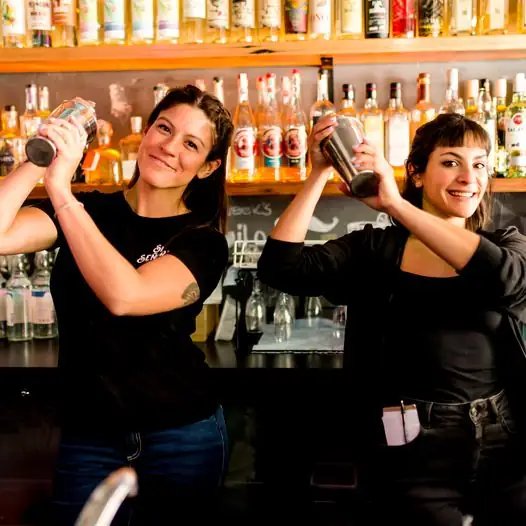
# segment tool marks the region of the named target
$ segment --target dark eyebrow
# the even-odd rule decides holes
[[[454,152],[450,151],[440,154],[440,156],[450,155],[461,161],[463,160],[463,157],[460,155]],[[482,159],[487,157],[486,153],[482,155],[480,155],[474,158],[474,160],[477,160]]]
[[[201,143],[202,146],[205,147],[203,140],[199,137],[191,134],[186,134],[190,137],[196,140]],[[174,124],[169,119],[164,116],[159,116],[158,120],[162,119],[168,122],[172,128],[175,128]]]

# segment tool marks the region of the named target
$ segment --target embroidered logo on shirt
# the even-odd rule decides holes
[[[140,264],[152,261],[160,257],[165,255],[167,252],[164,246],[160,244],[153,249],[153,253],[147,255],[143,254],[137,259],[137,263]]]

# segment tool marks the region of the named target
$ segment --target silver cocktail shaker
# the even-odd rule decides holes
[[[379,182],[377,174],[371,170],[364,170],[358,171],[351,161],[355,154],[353,147],[362,143],[364,138],[364,132],[363,127],[359,120],[348,115],[342,114],[337,114],[337,124],[333,133],[322,141],[320,145],[323,152],[328,161],[332,164],[339,175],[349,188],[354,196],[361,198],[377,195]]]
[[[81,121],[87,134],[87,145],[96,137],[97,127],[97,122],[94,102],[87,101],[79,97],[76,97],[70,100],[65,101],[54,110],[49,116],[49,118],[64,119],[68,119],[71,115]],[[50,139],[37,135],[28,139],[26,146],[26,154],[29,161],[38,166],[43,167],[47,167],[52,163],[56,156],[56,147]]]

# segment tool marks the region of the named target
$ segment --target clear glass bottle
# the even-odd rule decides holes
[[[181,20],[181,5],[180,0],[156,0],[155,19],[155,39],[156,43],[174,44],[178,43],[181,37],[181,30],[180,26]]]
[[[305,312],[307,321],[307,325],[310,327],[319,327],[323,311],[321,299],[318,297],[308,297],[306,303],[306,308]]]
[[[521,177],[526,177],[526,79],[524,73],[519,73],[515,75],[512,100],[505,113],[506,125],[506,149],[508,153],[508,170],[506,175],[510,178]]]
[[[252,292],[246,303],[245,314],[245,319],[247,332],[252,333],[262,333],[265,322],[266,314],[266,308],[264,296],[261,289],[261,285],[259,280],[256,277],[253,282],[253,287]]]
[[[27,24],[28,38],[31,47],[51,47],[52,43],[51,37],[52,29],[52,3],[48,0],[28,0]]]
[[[31,278],[32,292],[31,296],[32,300],[31,307],[31,318],[33,329],[33,338],[38,339],[48,339],[55,338],[58,334],[58,327],[55,309],[50,289],[50,284],[51,274],[49,262],[49,255],[47,251],[40,251],[35,254],[34,265],[35,263],[35,270]]]
[[[366,83],[366,99],[364,107],[359,114],[359,118],[363,124],[366,138],[384,155],[384,118],[383,111],[378,107],[377,98],[376,83]]]
[[[260,0],[258,8],[258,40],[261,42],[277,42],[283,39],[283,13],[281,0]]]
[[[464,93],[466,102],[465,105],[465,113],[466,117],[471,118],[475,115],[478,109],[479,87],[479,83],[478,79],[470,79],[465,82],[465,91]]]
[[[355,99],[355,90],[353,85],[346,83],[342,85],[342,98],[340,104],[340,114],[348,115],[353,117],[357,116],[357,111]]]
[[[20,117],[21,123],[20,130],[23,137],[27,138],[35,136],[41,123],[41,118],[38,109],[38,92],[36,84],[28,84],[25,89],[25,97],[26,101],[24,114]]]
[[[183,0],[182,11],[182,41],[185,43],[204,43],[206,36],[206,24],[207,18],[206,9],[207,7],[206,0]]]
[[[307,120],[301,104],[301,77],[299,71],[293,69],[291,81],[291,96],[290,103],[284,105],[283,115],[284,149],[282,175],[282,179],[286,181],[293,181],[304,180],[306,176],[307,134]]]
[[[102,40],[105,45],[120,45],[125,44],[127,39],[126,22],[129,17],[129,11],[127,2],[124,0],[101,0],[103,4]]]
[[[16,163],[14,147],[14,142],[18,137],[19,133],[18,128],[18,113],[14,105],[6,105],[1,113],[1,119],[2,127],[0,131],[0,179],[6,176],[16,167]]]
[[[31,296],[32,290],[31,283],[26,273],[25,262],[23,254],[17,254],[11,260],[11,275],[6,284],[6,308],[7,330],[7,337],[9,341],[27,341],[32,339],[33,335],[31,320]]]
[[[328,74],[327,70],[320,68],[318,71],[317,94],[317,99],[311,107],[309,116],[310,124],[310,131],[319,119],[325,115],[336,112],[333,103],[329,100],[328,79]]]
[[[113,133],[113,127],[109,122],[99,119],[97,134],[98,146],[87,151],[82,168],[84,169],[86,184],[95,185],[117,185],[122,183],[122,170],[120,160],[120,152],[112,147],[111,140]]]
[[[449,0],[448,10],[449,18],[449,34],[452,36],[465,36],[474,35],[477,33],[478,21],[478,0]]]
[[[232,42],[253,43],[256,39],[256,0],[232,0],[232,12],[231,19],[232,23],[230,39]]]
[[[3,0],[1,5],[2,11],[0,33],[2,36],[3,46],[6,48],[22,48],[27,47],[28,43],[26,25],[26,4],[25,0]]]
[[[49,90],[47,86],[38,86],[38,115],[40,118],[41,122],[44,122],[48,117],[50,113]]]
[[[484,35],[493,34],[504,34],[508,32],[509,20],[509,0],[479,0],[479,32]],[[524,17],[525,14],[523,8],[524,0],[517,0],[517,28],[518,32],[526,32],[526,27]]]
[[[343,339],[345,333],[347,314],[347,306],[340,305],[336,306],[333,312],[333,337],[337,339]]]
[[[385,156],[387,160],[395,170],[395,175],[403,175],[405,167],[405,162],[408,156],[410,147],[410,114],[408,110],[404,108],[402,101],[402,87],[400,82],[395,82],[390,84],[390,94],[389,105],[384,114],[385,122]]]
[[[412,141],[418,128],[422,125],[434,119],[436,115],[436,110],[431,102],[430,89],[431,77],[429,73],[420,73],[417,78],[417,102],[415,106],[411,111],[410,136],[410,140]]]
[[[479,94],[477,100],[477,111],[472,117],[474,121],[478,122],[486,131],[490,139],[491,146],[491,150],[488,156],[488,172],[491,177],[495,174],[496,155],[497,143],[497,118],[496,109],[493,105],[490,89],[490,83],[488,79],[481,79],[479,86]]]
[[[223,44],[228,43],[230,31],[230,0],[208,0],[207,5],[207,42],[218,44]]]
[[[276,303],[274,310],[273,321],[274,321],[275,337],[276,342],[281,343],[290,340],[293,322],[293,317],[289,309],[289,302],[280,294]]]
[[[150,44],[154,42],[155,38],[155,10],[157,6],[156,0],[130,0],[129,7],[129,19],[130,23],[129,34],[129,42],[132,44]]]
[[[77,46],[77,0],[53,0],[53,24],[52,41],[53,47],[73,47]]]
[[[338,31],[337,29],[338,38],[343,39],[362,39],[364,35],[364,13],[363,2],[359,0],[337,0],[337,17]]]
[[[120,140],[120,147],[123,183],[128,183],[134,175],[136,163],[138,156],[139,148],[143,137],[142,124],[142,117],[138,116],[134,116],[130,118],[131,134]]]
[[[505,177],[508,169],[508,158],[505,139],[506,133],[506,120],[505,115],[507,107],[507,79],[503,78],[498,78],[495,84],[495,104],[497,115],[497,129],[498,143],[495,162],[496,164],[495,173],[496,171],[496,177]]]
[[[452,68],[447,70],[447,85],[445,98],[439,110],[439,114],[448,113],[457,113],[461,115],[465,115],[465,108],[458,96],[458,85],[459,87],[458,69]]]
[[[256,177],[256,143],[257,131],[255,119],[248,98],[248,78],[246,73],[240,73],[238,76],[238,103],[235,110],[233,120],[234,130],[231,153],[231,168],[230,175],[232,182],[252,182]]]
[[[285,39],[289,41],[301,41],[307,39],[308,31],[308,0],[284,0],[284,15]]]
[[[103,4],[97,0],[78,0],[79,11],[78,20],[78,46],[95,46],[100,44],[101,38],[101,20],[103,20]]]

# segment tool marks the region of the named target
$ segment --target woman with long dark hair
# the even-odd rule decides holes
[[[229,258],[224,232],[227,210],[225,191],[226,159],[232,132],[231,115],[216,98],[191,86],[171,90],[151,113],[139,151],[135,176],[126,190],[110,194],[96,192],[73,195],[70,184],[86,144],[86,134],[77,121],[49,120],[39,132],[57,145],[57,158],[47,170],[25,163],[0,183],[0,253],[9,254],[61,247],[52,275],[51,287],[58,319],[60,339],[59,369],[63,396],[61,443],[54,483],[54,525],[72,525],[93,489],[111,472],[126,464],[137,469],[140,493],[133,505],[132,522],[140,524],[165,524],[172,513],[189,513],[198,521],[211,507],[227,467],[227,438],[223,414],[211,384],[203,353],[191,341],[197,315],[218,283]],[[42,176],[49,198],[31,207],[19,208]],[[130,508],[122,507],[115,523],[129,524]]]
[[[317,122],[310,137],[311,175],[274,228],[258,263],[261,280],[282,291],[309,296],[325,295],[335,303],[348,306],[343,366],[347,373],[348,401],[342,420],[359,469],[359,486],[374,504],[370,515],[380,514],[379,523],[401,522],[407,525],[463,526],[463,514],[472,513],[477,526],[518,525],[526,524],[525,402],[526,355],[518,324],[526,306],[526,238],[514,228],[492,231],[487,229],[490,219],[488,156],[492,145],[483,127],[461,115],[445,114],[422,126],[416,133],[407,162],[406,190],[400,195],[392,169],[381,153],[367,142],[355,148],[354,164],[379,174],[379,195],[361,200],[367,205],[392,216],[393,225],[383,229],[368,227],[319,246],[305,247],[303,243],[309,222],[331,169],[320,150],[320,141],[331,134],[337,121],[331,115]]]

